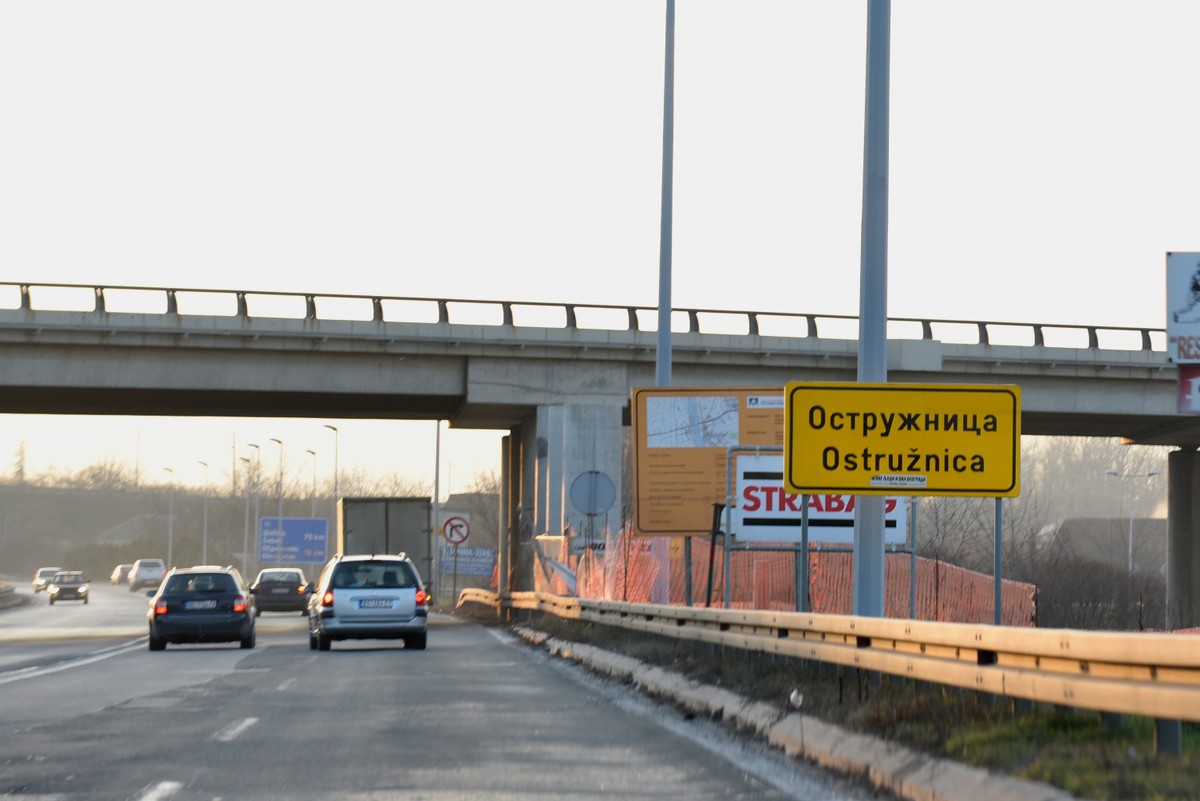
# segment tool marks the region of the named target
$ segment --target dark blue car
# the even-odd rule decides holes
[[[167,643],[194,643],[239,642],[241,649],[255,647],[255,605],[253,596],[243,584],[240,574],[233,568],[197,567],[171,570],[156,592],[147,592],[151,599],[147,614],[149,625],[149,650],[164,650]]]

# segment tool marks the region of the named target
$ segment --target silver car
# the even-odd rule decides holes
[[[425,649],[429,598],[414,563],[405,554],[395,555],[337,555],[326,565],[308,601],[310,649],[328,651],[333,640],[352,639],[401,639],[407,649]]]

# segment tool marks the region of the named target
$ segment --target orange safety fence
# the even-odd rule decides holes
[[[604,548],[573,555],[565,538],[544,538],[545,556],[575,570],[575,595],[585,598],[643,603],[685,605],[687,587],[684,550],[681,538],[638,538],[624,532],[611,538]],[[935,560],[918,557],[914,619],[946,622],[993,623],[994,577]],[[730,555],[730,605],[735,608],[787,611],[795,609],[796,574],[794,553],[782,551],[750,551],[734,549]],[[853,556],[848,551],[810,551],[809,608],[816,613],[851,614],[853,594]],[[691,545],[692,606],[725,606],[725,556],[721,545],[714,546],[710,597],[709,592],[709,540],[697,536]],[[910,555],[905,553],[887,553],[885,565],[885,616],[906,619],[910,608]],[[1034,626],[1036,585],[1002,579],[1002,625]],[[560,594],[572,594],[561,576],[540,566],[535,572],[536,590]]]

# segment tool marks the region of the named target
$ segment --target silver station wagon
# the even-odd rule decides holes
[[[428,596],[415,565],[406,555],[337,555],[326,565],[308,602],[310,649],[328,651],[333,640],[356,639],[400,639],[407,649],[425,649],[427,638]]]

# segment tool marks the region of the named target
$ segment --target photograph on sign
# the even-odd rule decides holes
[[[790,382],[785,389],[785,488],[795,494],[829,494],[1012,497],[1019,496],[1020,436],[1020,387],[1008,385],[898,384]]]
[[[732,535],[737,542],[775,542],[800,543],[802,538],[802,496],[786,492],[783,480],[784,460],[782,455],[746,455],[736,457],[737,495],[730,515]],[[810,543],[853,544],[855,496],[841,494],[810,495],[808,521]],[[904,545],[907,541],[908,500],[899,497],[887,497],[885,501],[885,545]]]
[[[1200,363],[1200,253],[1192,252],[1167,253],[1166,275],[1167,325],[1168,358],[1178,364]]]
[[[739,446],[779,446],[783,445],[784,407],[782,388],[706,388],[641,388],[633,390],[631,408],[633,439],[634,533],[645,536],[676,536],[705,534],[712,528],[712,504],[726,502],[728,448]]]

